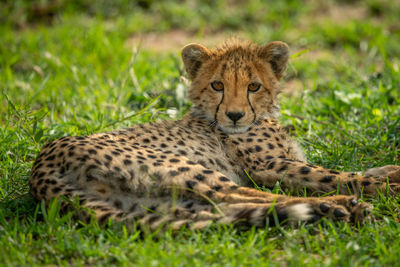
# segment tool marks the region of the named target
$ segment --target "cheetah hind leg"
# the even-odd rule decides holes
[[[162,228],[170,228],[175,231],[183,227],[195,230],[201,230],[214,223],[219,224],[232,224],[236,226],[253,226],[257,227],[274,226],[278,224],[282,224],[302,221],[311,222],[319,219],[308,204],[300,203],[278,203],[274,204],[246,203],[222,203],[215,205],[191,199],[180,199],[175,202],[160,198],[160,205],[153,210],[149,210],[143,214],[136,212],[127,212],[125,216],[119,217],[122,221],[137,220],[142,228],[152,231]],[[153,203],[156,199],[152,199]]]
[[[146,230],[154,231],[161,228],[166,229],[170,228],[175,231],[183,227],[191,229],[202,229],[214,223],[221,224],[233,224],[237,226],[248,226],[265,227],[265,225],[273,226],[277,224],[283,224],[289,222],[296,222],[300,221],[311,222],[319,218],[310,204],[294,202],[262,203],[222,203],[216,204],[197,199],[185,198],[172,199],[171,196],[157,197],[153,196],[141,197],[135,197],[131,195],[119,195],[106,200],[102,199],[98,196],[89,194],[85,191],[68,189],[68,199],[79,199],[79,202],[83,209],[73,210],[79,219],[87,222],[90,218],[90,214],[102,224],[106,223],[110,219],[114,221],[121,222],[128,226],[133,225],[137,222],[141,229]]]
[[[161,228],[170,228],[174,231],[178,230],[183,227],[199,230],[205,228],[213,223],[222,224],[233,224],[236,226],[254,226],[258,227],[273,226],[280,224],[303,221],[307,222],[311,222],[321,218],[315,212],[309,204],[301,203],[223,203],[215,204],[193,199],[181,199],[173,200],[169,197],[154,197],[150,198],[135,198],[131,200],[130,207],[117,208],[111,203],[107,203],[103,201],[89,201],[84,205],[94,210],[95,216],[102,224],[110,219],[123,222],[124,224],[131,225],[131,223],[138,222],[141,229],[145,230],[154,231]]]

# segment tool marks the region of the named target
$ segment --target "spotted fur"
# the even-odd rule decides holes
[[[182,57],[192,85],[189,90],[189,96],[194,105],[192,110],[180,120],[137,125],[122,130],[85,136],[65,137],[46,144],[35,161],[30,178],[31,193],[39,200],[49,201],[55,197],[78,198],[83,205],[91,209],[101,223],[111,219],[121,221],[135,220],[153,229],[166,225],[173,228],[179,228],[185,225],[195,228],[203,228],[213,222],[260,226],[291,221],[314,221],[321,217],[345,221],[363,221],[371,205],[358,202],[352,194],[363,193],[373,195],[387,188],[386,177],[390,178],[389,190],[396,190],[399,186],[399,166],[389,166],[369,171],[376,178],[355,173],[343,173],[308,164],[299,146],[290,138],[277,121],[279,107],[277,97],[280,91],[279,79],[283,76],[289,56],[288,46],[281,42],[273,42],[263,46],[248,42],[233,40],[215,49],[209,49],[198,44],[191,44],[183,48]],[[341,195],[322,197],[292,197],[265,192],[252,188],[248,174],[260,186],[272,187],[279,181],[283,189],[296,193],[305,191],[309,194],[325,194],[339,191]]]

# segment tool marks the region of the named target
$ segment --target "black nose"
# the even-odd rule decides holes
[[[244,116],[244,113],[240,112],[226,112],[226,115],[235,123],[239,120]]]

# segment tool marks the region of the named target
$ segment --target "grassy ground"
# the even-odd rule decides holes
[[[339,170],[356,170],[389,164],[400,164],[400,31],[398,20],[400,5],[398,1],[291,1],[228,1],[229,5],[222,1],[112,1],[66,1],[58,0],[28,4],[24,1],[2,1],[0,5],[0,265],[102,265],[106,264],[189,266],[218,265],[230,266],[253,265],[301,266],[305,265],[348,266],[398,266],[400,249],[399,198],[380,197],[371,201],[375,204],[374,219],[362,226],[327,222],[314,225],[246,230],[215,226],[201,233],[184,230],[174,236],[169,231],[152,237],[111,222],[108,227],[99,227],[95,222],[86,225],[58,213],[56,204],[47,209],[35,202],[28,192],[28,176],[35,156],[45,142],[66,135],[87,134],[115,129],[137,123],[179,117],[191,106],[181,95],[186,86],[180,78],[183,72],[174,36],[188,42],[200,40],[211,42],[233,33],[260,42],[283,39],[292,47],[293,57],[285,81],[287,89],[281,97],[283,124],[293,124],[310,162]],[[142,40],[142,45],[133,48],[131,40]],[[168,47],[172,52],[157,48]]]

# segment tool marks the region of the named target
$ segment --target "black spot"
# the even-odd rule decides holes
[[[124,159],[126,160],[123,160],[124,165],[128,165],[132,164],[132,161],[128,159]]]
[[[234,185],[229,188],[232,190],[237,190],[239,187],[240,186]]]
[[[211,188],[216,191],[218,191],[222,189],[222,186],[218,185],[214,186]]]
[[[224,170],[227,170],[227,168],[219,159],[215,159],[216,162],[218,166]]]
[[[110,161],[113,159],[110,155],[106,154],[104,155],[105,159],[106,159]]]
[[[129,208],[129,212],[133,212],[136,208],[138,204],[137,203],[133,203],[131,207]]]
[[[247,137],[246,142],[253,142],[253,139],[252,138],[248,138]]]
[[[45,159],[46,161],[50,161],[55,159],[55,155],[51,155],[53,156],[50,156]]]
[[[271,161],[269,165],[268,163],[267,169],[273,169],[275,165],[275,162],[273,161]]]
[[[178,153],[181,155],[186,156],[187,154],[187,152],[183,150],[178,150]]]
[[[188,160],[190,161],[185,162],[190,165],[194,165],[197,163],[192,161]]]
[[[118,200],[115,200],[114,203],[115,207],[119,209],[123,208],[122,207],[122,202]]]
[[[251,148],[249,148],[245,150],[245,153],[248,155],[252,153],[253,151],[253,149]]]
[[[274,149],[275,148],[273,144],[269,143],[268,144],[269,149]]]
[[[203,166],[203,167],[207,167],[207,165],[205,161],[201,160],[199,160],[198,163],[199,164]]]
[[[155,162],[154,161],[153,166],[161,166],[161,163],[157,162]]]
[[[196,187],[197,182],[192,180],[188,180],[187,182],[186,180],[186,185],[188,188],[193,189],[194,187],[195,185]]]
[[[340,172],[332,170],[330,170],[329,173],[334,174],[340,174]]]
[[[276,133],[274,132],[276,132],[274,128],[269,127],[268,129],[272,132]]]
[[[319,181],[323,183],[328,183],[332,181],[335,177],[336,176],[325,176]]]
[[[362,186],[368,186],[372,183],[371,182],[367,180],[363,180],[365,181],[362,181],[361,185],[362,183]]]
[[[230,179],[224,176],[220,176],[222,177],[219,177],[219,180],[223,182],[231,181],[230,180]]]
[[[97,181],[98,179],[91,174],[90,173],[86,173],[86,182]]]
[[[171,163],[176,163],[181,161],[178,159],[173,158],[169,160]]]
[[[205,174],[211,174],[214,172],[211,170],[203,170],[202,172]]]
[[[264,137],[269,138],[271,137],[268,133],[264,132],[263,135]]]
[[[281,166],[277,171],[277,173],[278,173],[282,172],[288,169],[288,165],[285,164]]]
[[[54,187],[53,189],[52,187],[52,191],[55,195],[56,194],[62,190],[60,187]]]
[[[142,140],[144,143],[150,143],[150,139],[146,138]]]
[[[189,209],[195,204],[193,203],[195,202],[191,201],[185,205],[185,208]]]
[[[303,166],[302,168],[301,166],[300,173],[303,174],[308,174],[310,172],[310,168]]]
[[[195,179],[199,181],[204,181],[205,177],[205,176],[201,174],[198,174],[194,176]]]
[[[81,156],[83,157],[79,157],[76,159],[82,162],[86,162],[87,158],[86,156]]]
[[[190,168],[186,167],[180,167],[179,166],[178,171],[182,172],[186,172],[190,170]]]
[[[88,153],[93,155],[98,153],[97,152],[97,151],[93,149],[89,149],[88,152]]]
[[[172,176],[176,176],[179,175],[179,172],[173,170],[168,173]]]
[[[177,142],[178,145],[185,146],[185,143],[181,140]]]
[[[215,193],[215,191],[213,190],[209,190],[205,192],[205,193],[207,197],[212,197]]]
[[[47,191],[47,186],[43,186],[40,190],[40,194],[43,195],[45,195]]]
[[[121,168],[117,167],[119,166],[114,166],[114,170],[117,172],[121,172]]]
[[[257,145],[256,144],[255,149],[257,152],[261,152],[262,150],[263,149],[259,146]]]
[[[265,157],[265,160],[269,160],[274,158],[275,157],[269,155]]]

